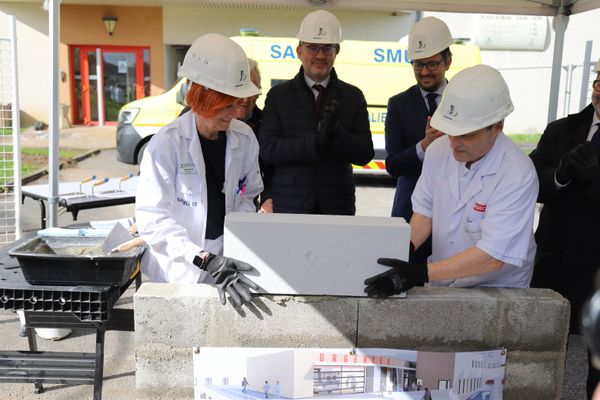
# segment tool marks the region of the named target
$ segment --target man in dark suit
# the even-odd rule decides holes
[[[540,187],[538,202],[543,204],[536,234],[537,250],[531,287],[555,289],[571,302],[570,334],[580,334],[582,307],[586,299],[593,294],[595,276],[600,267],[600,259],[597,249],[600,238],[600,161],[600,59],[595,68],[597,75],[593,83],[592,103],[580,112],[553,122],[548,125],[537,146],[530,156],[534,163],[539,177]],[[592,396],[593,391],[600,378],[598,371],[590,364],[587,384],[588,398]]]
[[[385,128],[386,152],[386,169],[391,176],[397,179],[397,183],[392,212],[392,217],[403,217],[408,223],[412,215],[411,197],[417,181],[421,173],[422,164],[427,147],[436,139],[442,136],[441,132],[431,127],[429,122],[440,101],[447,82],[445,74],[453,61],[449,46],[454,42],[449,30],[444,22],[434,17],[426,17],[415,24],[409,36],[408,56],[411,60],[417,84],[389,99]],[[424,262],[431,253],[431,242],[429,238],[410,259],[416,262]]]
[[[352,164],[363,165],[369,162],[374,154],[366,103],[363,93],[356,87],[338,79],[333,67],[342,39],[341,25],[335,15],[325,10],[317,10],[307,15],[301,24],[296,51],[302,66],[294,78],[271,88],[266,99],[259,138],[261,158],[274,168],[272,182],[265,181],[266,186],[271,185],[273,212],[280,213],[354,215],[356,210],[355,203],[355,186]]]

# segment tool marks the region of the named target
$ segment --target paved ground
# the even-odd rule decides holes
[[[94,127],[79,126],[71,128],[60,130],[59,144],[61,148],[96,149],[110,149],[116,147],[116,126]],[[31,129],[21,133],[21,145],[24,147],[48,147],[49,135],[48,130],[37,131]]]
[[[60,181],[76,181],[93,174],[100,176],[122,176],[130,172],[137,173],[137,167],[116,161],[115,140],[115,127],[99,128],[78,127],[61,131],[60,146],[84,149],[104,149],[96,156],[87,159],[79,163],[74,167],[61,170],[59,175]],[[112,400],[135,399],[135,361],[133,348],[134,333],[118,332],[107,332],[106,337],[106,348],[103,398]],[[391,207],[394,189],[389,180],[360,178],[357,196],[357,215],[387,216]],[[0,384],[0,399],[41,400],[76,400],[92,398],[92,386],[81,386],[48,385],[45,393],[41,395],[33,394],[33,384]],[[585,377],[587,373],[586,355],[580,338],[574,336],[570,341],[565,383],[562,400],[585,400]],[[54,342],[38,339],[39,350],[89,352],[94,352],[94,335],[88,331],[76,331],[64,340]],[[0,312],[0,350],[27,350],[27,340],[18,336],[19,326],[17,315],[10,312]],[[92,210],[79,211],[79,222],[127,217],[133,216],[133,204]],[[39,229],[39,209],[37,203],[27,199],[24,206],[22,227],[26,231],[33,231]],[[23,146],[47,146],[47,133],[31,131],[22,135]],[[119,301],[119,307],[132,307],[132,292],[131,288]],[[70,214],[61,213],[58,220],[60,226],[65,226],[73,222]],[[37,184],[47,182],[47,176],[33,183]]]

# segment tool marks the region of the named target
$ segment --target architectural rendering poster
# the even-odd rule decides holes
[[[314,348],[228,348],[200,347],[193,350],[195,399],[366,399],[370,398],[426,400],[501,400],[503,395],[506,355],[505,349],[487,351],[447,353],[374,348],[352,349]]]

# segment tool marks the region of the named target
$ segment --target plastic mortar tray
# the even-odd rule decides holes
[[[145,246],[135,248],[125,252],[105,254],[103,248],[104,237],[57,237],[49,238],[35,237],[27,241],[19,243],[7,252],[11,256],[17,258],[26,281],[33,285],[96,285],[100,286],[125,284],[137,270],[140,257],[145,250]]]

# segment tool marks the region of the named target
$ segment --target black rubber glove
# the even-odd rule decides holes
[[[600,168],[597,151],[590,142],[585,142],[575,147],[571,152],[571,158],[573,166],[573,170],[575,171],[575,177],[578,181],[587,182],[600,172]]]
[[[556,171],[555,176],[556,181],[561,185],[565,185],[569,183],[575,176],[575,171],[574,171],[572,159],[571,160],[572,151],[571,151],[564,154],[560,160],[559,165]]]
[[[339,104],[336,100],[332,100],[323,110],[317,126],[316,135],[317,148],[321,149],[325,147],[330,143],[334,141],[337,136],[339,129]]]
[[[420,286],[429,281],[428,273],[426,264],[417,264],[411,263],[397,259],[385,258],[380,258],[376,261],[382,265],[392,267],[392,269],[369,278],[363,282],[367,286],[364,291],[370,297],[385,297],[407,291],[413,287]]]
[[[232,258],[217,255],[209,253],[201,264],[200,268],[210,273],[218,290],[221,303],[226,305],[226,293],[229,295],[230,301],[234,306],[241,306],[244,301],[249,303],[252,298],[249,289],[258,290],[258,285],[244,275],[241,271],[249,271],[254,268],[249,264]]]

